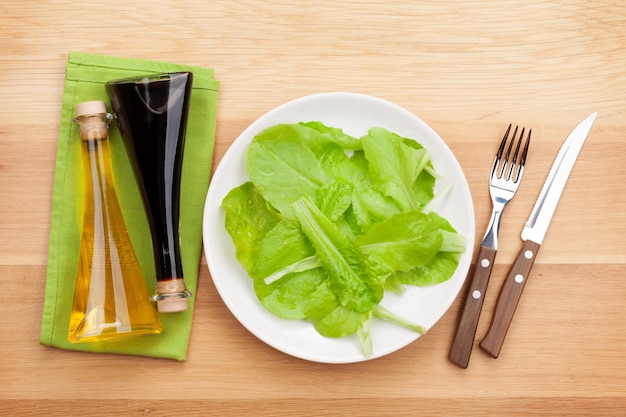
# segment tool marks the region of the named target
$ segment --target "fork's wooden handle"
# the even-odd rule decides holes
[[[488,283],[493,265],[496,255],[496,250],[481,245],[478,253],[474,273],[467,292],[463,309],[449,354],[449,360],[454,363],[463,368],[467,368],[469,361],[475,338],[476,331]]]
[[[480,348],[495,358],[499,356],[503,344],[517,306],[537,255],[540,245],[529,240],[524,243],[524,244],[519,254],[513,264],[504,282],[497,300],[490,326],[484,338],[480,343]]]

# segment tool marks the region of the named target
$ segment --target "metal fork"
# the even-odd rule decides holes
[[[474,271],[465,301],[462,313],[449,354],[449,360],[463,368],[467,368],[474,342],[477,327],[488,283],[496,255],[501,218],[505,208],[514,196],[520,184],[524,170],[532,130],[528,130],[528,135],[522,148],[525,129],[524,127],[516,141],[519,126],[516,126],[510,141],[508,140],[512,125],[509,125],[499,147],[492,166],[489,184],[492,206],[492,212],[488,227],[480,246]]]

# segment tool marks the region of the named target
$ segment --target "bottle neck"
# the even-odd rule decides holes
[[[74,122],[78,125],[81,141],[96,141],[108,139],[108,126],[112,116],[106,112],[102,114],[88,115],[80,116],[74,119]]]

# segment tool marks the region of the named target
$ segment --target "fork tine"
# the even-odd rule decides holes
[[[511,160],[511,165],[505,179],[510,181],[515,171],[516,165],[519,166],[518,159],[519,152],[524,135],[526,129],[523,127],[520,134],[513,156]],[[515,139],[515,135],[510,145],[509,150],[513,145]],[[516,174],[514,182],[515,180],[516,182],[518,174]],[[516,172],[519,173],[519,168]],[[508,162],[508,157],[507,161]]]
[[[502,178],[507,171],[507,166],[509,165],[509,161],[511,150],[517,134],[518,126],[516,126],[512,136],[512,139],[508,147],[506,146],[512,125],[510,124],[506,131],[502,141],[499,147],[494,164],[494,172],[498,178]],[[506,147],[506,155],[504,151]]]
[[[509,160],[509,159],[513,145],[516,139],[518,128],[518,126],[516,126],[511,140],[509,143],[509,144],[505,157],[505,167]]]
[[[499,146],[499,148],[496,155],[496,159],[499,160],[501,159],[503,153],[512,125],[513,124],[509,124],[509,125]]]
[[[494,161],[492,169],[492,176],[497,176],[495,177],[501,178],[503,173],[506,166],[506,156],[504,161],[502,160],[508,139],[512,125],[510,123],[500,144],[497,152]]]
[[[525,143],[524,148],[522,153],[520,162],[520,166],[524,166],[526,161],[530,141],[532,132],[532,129],[529,129],[528,136]]]
[[[518,167],[513,181],[515,182],[519,181],[522,175],[528,152],[529,145],[532,133],[532,129],[529,129],[527,137],[521,155],[520,155],[517,163]],[[523,137],[524,130],[522,130],[522,133],[519,139],[514,159],[517,159],[517,154],[521,144]]]

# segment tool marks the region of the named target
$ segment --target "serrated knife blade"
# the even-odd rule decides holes
[[[524,241],[529,240],[541,244],[549,225],[570,173],[579,154],[598,113],[596,112],[591,114],[580,123],[570,134],[563,144],[557,155],[541,190],[538,198],[527,222],[526,223],[522,232],[522,238]]]
[[[524,243],[505,280],[500,291],[489,328],[485,336],[479,345],[486,352],[495,358],[498,357],[518,303],[539,249],[542,243],[568,178],[597,115],[597,111],[588,116],[574,128],[561,147],[549,172],[528,220],[523,229],[521,236]]]

